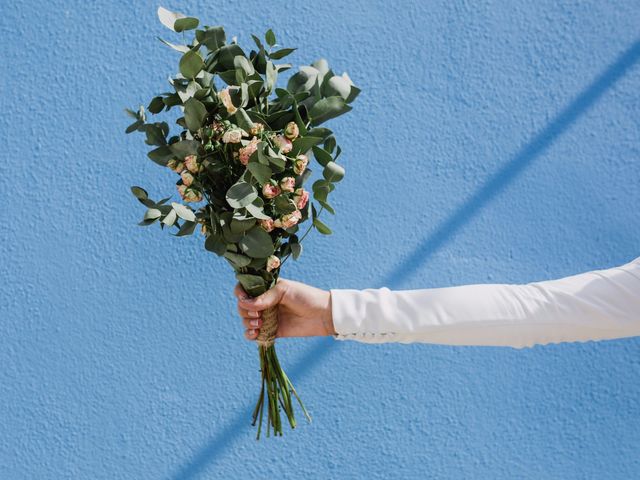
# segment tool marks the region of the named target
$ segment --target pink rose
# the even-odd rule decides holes
[[[284,177],[280,182],[280,186],[283,192],[293,192],[295,187],[295,178],[293,177]]]
[[[180,161],[175,159],[170,159],[167,164],[167,167],[171,169],[173,171],[179,174],[185,169],[183,162]]]
[[[277,186],[274,185],[270,183],[266,183],[263,187],[262,192],[264,197],[268,199],[269,199],[273,198],[277,196],[281,193],[281,189]]]
[[[274,220],[271,218],[267,219],[264,219],[259,222],[262,228],[268,232],[272,232],[275,227],[274,224]]]
[[[197,156],[195,155],[187,155],[184,160],[184,164],[189,172],[193,173],[197,173],[199,172],[201,167],[200,166],[197,161]]]
[[[185,186],[186,184],[187,188],[189,186],[193,183],[194,179],[194,177],[191,173],[187,172],[182,172],[181,175],[182,180]]]
[[[198,202],[202,200],[202,194],[198,191],[192,188],[190,188],[185,185],[178,185],[177,188],[183,200],[187,202]]]
[[[292,148],[292,143],[289,139],[282,135],[278,135],[274,138],[274,142],[281,152],[286,154],[290,152]]]
[[[299,128],[297,124],[295,122],[291,121],[286,126],[284,132],[285,137],[290,140],[293,140],[298,137],[299,133]]]
[[[242,136],[247,136],[246,132],[238,128],[234,128],[229,130],[224,133],[222,139],[223,143],[240,143]]]
[[[279,267],[281,263],[279,258],[275,255],[271,255],[267,260],[266,266],[266,270],[269,272]]]
[[[246,166],[248,164],[250,156],[257,150],[258,139],[254,136],[251,141],[246,146],[239,149],[239,160],[242,164]]]
[[[295,211],[289,214],[284,215],[279,219],[274,222],[274,226],[283,228],[287,229],[292,227],[298,223],[302,216],[301,212],[299,210],[295,210]]]
[[[307,166],[309,161],[307,156],[304,154],[299,154],[294,161],[293,169],[296,174],[299,175],[303,173]]]
[[[295,190],[295,193],[293,199],[296,204],[298,209],[303,209],[306,205],[309,199],[309,192],[303,189],[304,188],[299,188]]]
[[[225,107],[228,113],[232,114],[236,112],[237,108],[233,104],[228,87],[219,92],[218,95],[219,98]]]

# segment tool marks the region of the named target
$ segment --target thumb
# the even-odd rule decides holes
[[[261,311],[276,305],[281,301],[284,294],[284,289],[277,283],[276,286],[268,290],[264,293],[254,298],[239,298],[239,305],[240,307],[250,311]]]

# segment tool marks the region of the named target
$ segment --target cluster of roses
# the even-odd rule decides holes
[[[271,232],[276,228],[288,229],[296,225],[302,218],[301,210],[305,208],[309,200],[309,192],[302,188],[295,188],[296,179],[292,176],[286,176],[278,181],[273,178],[263,185],[262,194],[265,200],[270,201],[281,195],[289,195],[296,207],[295,211],[283,215],[279,218],[272,218],[259,220],[260,225],[265,231]],[[256,152],[265,127],[262,123],[254,122],[249,132],[227,121],[223,122],[215,121],[210,127],[214,133],[214,138],[224,144],[242,144],[245,145],[233,151],[233,158],[244,166],[248,165],[250,157]],[[180,175],[182,182],[176,186],[184,202],[200,202],[203,198],[203,194],[197,187],[196,177],[204,168],[195,154],[185,156],[183,161],[176,159],[169,160],[167,166],[172,170]],[[280,153],[287,155],[293,149],[293,142],[299,135],[299,126],[294,122],[289,122],[280,135],[272,131],[266,135]],[[301,175],[307,167],[309,160],[307,155],[300,153],[293,158],[288,157],[292,164],[292,169],[295,175]],[[228,113],[233,114],[238,110],[232,103],[228,88],[218,92],[218,97],[226,109]],[[273,254],[267,261],[267,272],[280,267],[280,259]],[[253,137],[248,141],[242,139],[249,136]],[[202,233],[206,232],[204,224]]]

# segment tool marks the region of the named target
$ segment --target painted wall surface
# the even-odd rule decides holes
[[[284,340],[279,343],[281,359],[315,419],[283,437],[257,443],[248,419],[259,389],[256,347],[244,339],[231,292],[235,282],[228,264],[201,249],[202,237],[172,238],[165,232],[135,226],[144,210],[129,193],[129,185],[143,184],[155,198],[173,191],[173,176],[148,160],[142,136],[123,134],[129,120],[123,112],[170,88],[165,79],[176,72],[178,56],[155,38],[180,42],[156,20],[157,2],[50,1],[1,2],[1,109],[0,350],[0,479],[29,479],[364,478],[623,479],[640,478],[640,338],[543,346],[526,349],[387,344],[370,345],[326,339]],[[526,283],[624,263],[640,255],[640,9],[637,1],[354,1],[292,2],[174,1],[163,6],[202,18],[205,24],[222,24],[246,46],[250,35],[273,27],[282,45],[300,47],[290,59],[297,67],[324,55],[338,74],[346,70],[363,90],[352,113],[332,123],[342,145],[347,175],[332,197],[338,215],[326,219],[334,236],[310,235],[301,262],[287,263],[283,276],[326,288],[419,288],[477,283]]]

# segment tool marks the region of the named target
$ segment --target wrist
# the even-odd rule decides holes
[[[335,336],[336,334],[335,328],[333,323],[332,306],[332,300],[330,291],[327,291],[325,295],[326,300],[325,300],[321,315],[320,314],[321,324],[322,328],[325,336]]]

